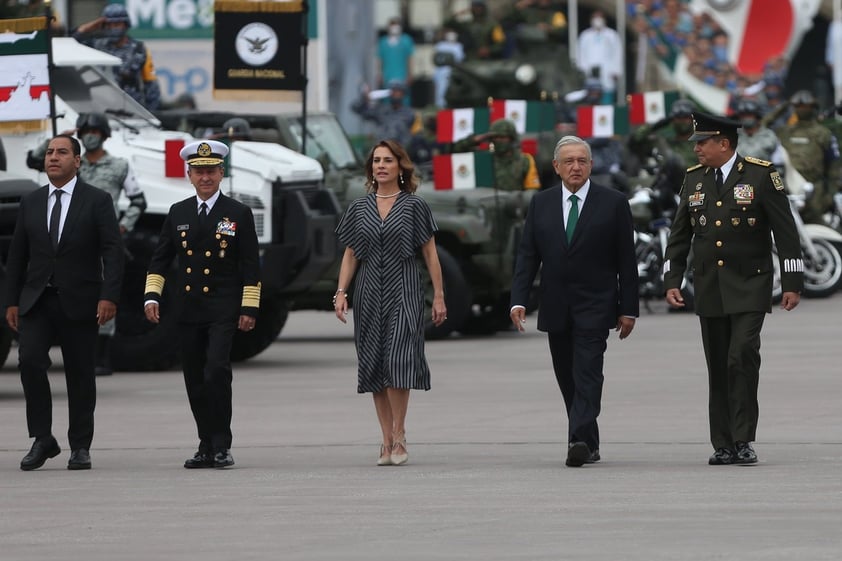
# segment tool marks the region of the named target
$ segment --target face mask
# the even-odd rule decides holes
[[[741,120],[744,129],[751,129],[755,128],[758,124],[758,120],[757,119],[752,117],[753,118],[746,118]]]
[[[458,38],[458,37],[457,33],[453,32],[449,32],[445,34],[445,40],[449,42],[456,42]]]
[[[713,56],[718,60],[723,61],[727,61],[727,48],[724,46],[719,45],[712,47]]]
[[[390,102],[393,108],[397,108],[402,106],[403,104],[403,100],[402,96],[401,98],[390,97]]]
[[[795,111],[799,121],[809,121],[815,119],[815,111],[811,108],[800,108]]]
[[[401,34],[402,30],[402,29],[400,25],[391,25],[388,27],[388,31],[389,35],[393,36],[397,36]]]
[[[604,28],[605,24],[605,22],[604,18],[598,17],[591,19],[591,25],[596,29],[600,29]]]
[[[81,141],[86,150],[93,151],[98,150],[103,145],[104,139],[100,135],[96,134],[86,134],[82,136]]]
[[[126,30],[122,28],[106,28],[102,30],[102,35],[106,38],[110,40],[111,42],[115,42],[122,38],[125,34]]]

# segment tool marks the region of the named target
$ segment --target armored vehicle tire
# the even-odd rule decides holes
[[[450,253],[441,246],[437,246],[438,257],[441,266],[447,313],[447,319],[439,326],[433,325],[431,317],[432,313],[433,289],[432,283],[425,267],[422,267],[422,277],[425,288],[425,338],[431,340],[444,338],[454,331],[459,331],[470,314],[471,298],[470,290],[457,261]]]
[[[4,365],[9,355],[13,338],[13,334],[11,330],[8,326],[5,325],[0,328],[0,368]]]
[[[289,311],[288,307],[280,294],[262,294],[259,313],[255,323],[254,329],[248,332],[237,330],[234,337],[231,355],[231,361],[244,361],[257,355],[266,349],[275,341],[282,330],[287,320]]]

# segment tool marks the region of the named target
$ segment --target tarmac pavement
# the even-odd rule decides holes
[[[511,331],[484,338],[455,338],[427,343],[433,390],[412,393],[407,429],[410,463],[400,467],[376,467],[380,433],[370,396],[356,395],[356,360],[350,324],[342,325],[329,313],[293,312],[280,339],[259,357],[234,368],[234,468],[223,470],[184,470],[181,463],[194,453],[197,442],[180,373],[120,373],[100,379],[91,471],[67,471],[66,397],[59,353],[54,348],[54,429],[63,453],[35,472],[20,472],[18,463],[31,444],[26,434],[23,397],[13,354],[0,375],[0,560],[312,560],[717,560],[837,560],[842,558],[842,344],[839,331],[842,294],[823,300],[806,300],[792,313],[777,310],[767,318],[763,336],[757,466],[708,467],[707,386],[698,322],[690,313],[643,312],[630,339],[609,341],[601,430],[601,464],[566,469],[566,418],[551,368],[545,335],[534,331],[536,316],[529,317],[526,335]]]

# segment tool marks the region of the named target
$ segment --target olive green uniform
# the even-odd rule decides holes
[[[786,149],[792,164],[805,180],[813,183],[814,191],[802,213],[806,222],[821,223],[822,215],[832,206],[832,197],[836,189],[828,189],[828,184],[834,183],[837,173],[835,162],[839,157],[839,151],[836,139],[827,127],[814,120],[802,121],[783,127],[777,131],[782,146]]]
[[[649,153],[653,147],[657,148],[662,155],[671,151],[682,159],[686,168],[699,162],[694,150],[695,143],[687,140],[689,135],[679,136],[674,129],[672,124],[659,127],[652,125],[642,125],[632,133],[629,139],[630,148],[639,156]]]
[[[757,392],[760,362],[760,333],[765,315],[770,312],[773,275],[771,232],[774,236],[781,265],[781,281],[784,292],[800,292],[803,284],[803,266],[799,239],[781,177],[770,162],[738,155],[721,191],[716,188],[714,169],[700,164],[688,169],[680,195],[680,201],[672,227],[665,257],[665,289],[680,288],[691,247],[694,253],[693,262],[696,313],[700,316],[703,341],[709,376],[709,416],[711,441],[715,449],[734,447],[734,442],[754,442],[758,416]]]

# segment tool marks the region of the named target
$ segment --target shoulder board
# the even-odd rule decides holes
[[[772,162],[764,160],[750,156],[745,156],[744,159],[748,162],[765,167],[770,167],[772,164]]]
[[[703,167],[701,163],[700,163],[688,168],[687,168],[686,172],[688,172],[693,171],[702,167]]]

